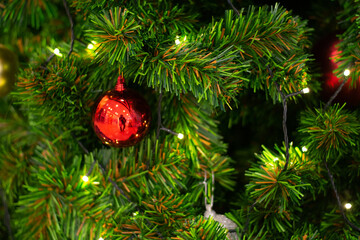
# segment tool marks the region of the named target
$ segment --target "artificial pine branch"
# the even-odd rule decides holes
[[[71,36],[70,49],[67,55],[67,57],[70,57],[71,53],[72,53],[75,39],[74,29],[74,25],[73,20],[71,16],[69,8],[66,0],[63,0],[63,4],[65,8],[66,12],[67,15],[70,23],[71,31]]]
[[[286,101],[309,83],[308,64],[310,56],[305,52],[309,44],[307,23],[277,5],[270,8],[250,8],[239,12],[227,11],[226,15],[201,28],[195,21],[197,14],[189,14],[186,7],[161,0],[137,1],[64,1],[65,12],[60,1],[53,3],[37,1],[12,1],[1,9],[0,30],[2,39],[15,39],[26,68],[21,70],[17,87],[11,97],[25,115],[26,127],[13,132],[6,128],[17,125],[0,122],[2,146],[0,152],[2,179],[8,182],[5,189],[7,196],[17,238],[30,239],[35,235],[40,238],[59,239],[139,238],[226,239],[226,231],[214,221],[201,218],[196,208],[203,190],[198,183],[204,170],[213,170],[218,184],[229,189],[234,187],[234,170],[231,158],[225,156],[227,149],[219,130],[221,122],[215,121],[217,108],[224,110],[244,105],[238,98],[246,89],[261,90],[274,99],[279,99],[279,92]],[[250,179],[246,192],[253,203],[247,211],[239,210],[238,224],[247,238],[265,239],[314,238],[329,237],[322,228],[320,232],[311,224],[300,225],[300,209],[308,206],[309,193],[315,197],[325,186],[324,179],[320,178],[317,161],[323,146],[329,146],[332,155],[346,154],[349,146],[358,147],[359,128],[356,114],[337,106],[329,106],[323,114],[306,114],[301,124],[305,134],[312,135],[304,138],[310,152],[304,153],[287,142],[276,154],[266,149],[258,157],[260,161],[247,172]],[[161,92],[158,104],[158,126],[150,131],[157,132],[137,146],[121,150],[103,148],[92,135],[90,124],[91,107],[98,94],[113,86],[113,80],[120,64],[126,76],[141,84],[151,103],[155,107],[156,91],[147,91],[146,86]],[[344,67],[350,61],[357,62],[357,46],[349,44],[349,51],[344,51]],[[68,59],[48,54],[46,46],[68,50]],[[171,135],[159,134],[161,129],[172,133],[181,132],[187,137],[182,141]],[[69,22],[71,26],[71,42],[61,34],[67,31],[61,24]],[[335,130],[325,121],[334,122],[339,133],[333,141],[329,130]],[[95,35],[98,41],[94,50],[85,50]],[[85,149],[85,156],[80,150],[86,145],[95,150],[91,154]],[[79,179],[85,174],[89,175],[90,183],[86,184]],[[350,27],[353,32],[359,21],[354,17]],[[352,34],[346,43],[356,43],[356,34]],[[74,44],[74,31],[83,44]],[[274,69],[274,77],[270,78],[266,68]],[[178,45],[173,43],[178,35],[182,42]],[[319,131],[314,133],[308,128],[316,126]],[[355,65],[352,78],[358,79]],[[55,25],[59,28],[55,33],[50,31]],[[351,233],[344,232],[343,237],[352,237]],[[78,139],[85,142],[74,147]],[[73,138],[70,133],[76,133],[80,138]],[[20,173],[11,175],[19,169]]]
[[[327,162],[325,158],[324,158],[323,162],[326,168],[328,175],[330,179],[333,190],[335,194],[339,209],[342,216],[346,223],[353,229],[359,232],[360,232],[360,228],[350,221],[347,217],[344,211],[340,197],[336,188],[333,176],[327,164]]]

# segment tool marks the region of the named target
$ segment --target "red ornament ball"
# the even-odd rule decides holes
[[[326,102],[331,96],[332,96],[341,84],[343,80],[339,78],[332,72],[337,69],[340,63],[338,61],[341,53],[336,45],[341,42],[336,38],[330,42],[330,47],[325,50],[327,50],[326,55],[326,61],[322,63],[323,65],[323,73],[324,79],[323,90],[322,94]],[[352,80],[349,76],[348,81],[347,81],[337,96],[334,100],[334,102],[342,103],[346,102],[348,107],[356,107],[360,106],[360,88],[359,86],[360,82],[360,78],[358,79],[355,87],[351,87]]]
[[[124,77],[119,76],[115,89],[105,92],[96,102],[92,118],[95,132],[102,142],[107,145],[114,147],[126,147],[135,145],[143,139],[147,133],[149,129],[151,118],[151,112],[149,106],[144,98],[134,91],[126,88],[124,82]]]

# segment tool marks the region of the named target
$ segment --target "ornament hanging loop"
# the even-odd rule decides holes
[[[124,75],[119,75],[118,80],[117,78],[117,82],[115,86],[115,90],[120,92],[125,90],[125,80],[123,76]]]

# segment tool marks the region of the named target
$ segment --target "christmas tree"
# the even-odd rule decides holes
[[[360,235],[359,193],[360,163],[360,121],[358,96],[360,67],[360,0],[314,1],[292,4],[265,1],[143,0],[134,1],[120,0],[6,0],[0,2],[0,176],[1,215],[0,234],[3,239],[263,239],[358,239]],[[320,64],[318,55],[324,47],[321,38],[330,43],[329,32],[338,38]],[[325,62],[333,67],[326,69],[321,64]]]

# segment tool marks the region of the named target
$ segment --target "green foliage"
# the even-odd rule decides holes
[[[308,79],[306,63],[309,56],[303,52],[308,45],[306,38],[305,22],[293,17],[283,8],[276,6],[269,11],[266,7],[257,9],[253,7],[248,10],[247,14],[236,17],[232,11],[227,11],[224,18],[196,32],[188,16],[182,13],[183,9],[176,6],[172,8],[166,3],[161,1],[155,5],[144,2],[136,8],[129,4],[129,10],[112,9],[100,16],[95,12],[91,17],[96,30],[92,29],[87,30],[88,36],[100,43],[96,59],[103,61],[108,61],[112,64],[119,62],[124,68],[125,75],[146,83],[150,87],[163,89],[178,94],[192,92],[198,100],[206,100],[215,106],[220,106],[223,110],[226,105],[231,108],[230,101],[236,101],[236,96],[244,86],[256,89],[270,89],[273,97],[277,96],[276,90],[268,80],[268,73],[264,65],[266,60],[275,71],[275,80],[279,81],[287,93],[297,91],[307,86]],[[181,44],[174,44],[177,34],[187,34],[180,37]],[[135,22],[135,15],[139,18],[140,23]],[[182,22],[168,20],[180,18]]]
[[[250,182],[247,186],[247,190],[250,192],[250,196],[258,202],[263,204],[265,208],[269,207],[270,208],[280,208],[280,211],[286,211],[289,202],[296,205],[300,205],[300,201],[304,195],[300,191],[312,186],[309,184],[304,184],[304,180],[302,177],[307,178],[311,174],[315,178],[317,171],[316,167],[311,162],[306,154],[300,151],[300,149],[291,145],[289,151],[289,166],[287,171],[282,171],[285,161],[284,149],[280,149],[276,145],[275,148],[279,153],[275,153],[264,147],[264,150],[261,155],[256,155],[261,162],[256,164],[245,173],[246,175],[250,177]]]
[[[276,229],[280,233],[284,233],[290,229],[299,219],[298,215],[301,210],[300,206],[302,205],[306,193],[310,190],[314,192],[312,184],[320,183],[319,169],[304,152],[301,152],[299,148],[295,147],[291,144],[289,151],[289,163],[287,171],[282,171],[285,164],[285,147],[281,148],[275,146],[277,153],[271,151],[263,146],[264,150],[261,154],[255,156],[261,161],[253,165],[250,169],[244,174],[250,178],[250,182],[246,185],[246,189],[249,194],[252,203],[256,202],[254,211],[251,215],[250,222],[255,225],[250,228],[250,234],[259,230],[255,224],[262,220],[264,228],[264,232],[271,232],[272,229]]]
[[[360,235],[359,233],[352,230],[344,221],[344,220],[339,212],[338,207],[337,205],[335,208],[330,211],[332,212],[327,213],[323,216],[323,220],[321,223],[321,229],[324,234],[325,232],[328,239],[338,239],[342,236],[346,236],[346,239],[356,239],[355,236],[358,238]],[[356,223],[356,218],[360,217],[358,216],[360,215],[355,212],[354,211],[352,215],[351,211],[350,213],[346,213],[346,214],[348,218],[351,222]]]
[[[188,32],[192,32],[196,31],[193,25],[197,16],[196,14],[188,14],[185,10],[185,6],[175,5],[170,1],[154,0],[150,1],[136,0],[130,8],[137,12],[137,16],[144,28],[150,36],[153,36],[160,39],[163,35],[168,36],[180,35],[184,34]]]
[[[137,22],[135,16],[130,12],[125,9],[117,7],[105,12],[101,16],[97,15],[91,15],[90,17],[93,24],[93,28],[87,31],[89,37],[98,43],[99,45],[96,50],[96,59],[99,61],[106,61],[112,64],[116,61],[122,64],[129,60],[129,56],[134,54],[134,50],[141,46],[141,42],[138,40],[141,27]]]
[[[160,150],[160,144],[156,140],[148,138],[143,141],[138,147],[134,147],[126,148],[121,151],[115,149],[98,151],[95,156],[103,161],[108,167],[108,176],[115,180],[129,198],[140,204],[145,196],[152,196],[162,190],[164,195],[170,195],[175,193],[179,194],[181,190],[186,189],[185,182],[185,173],[189,164],[184,157],[183,150],[178,148],[178,142],[168,146],[167,151]],[[156,143],[156,148],[151,147]]]
[[[341,79],[343,78],[343,74],[346,69],[350,69],[351,73],[349,77],[351,78],[351,86],[357,87],[358,81],[360,74],[360,47],[358,41],[360,35],[359,31],[360,27],[360,20],[359,16],[360,8],[360,0],[351,0],[349,1],[342,1],[343,8],[344,8],[342,13],[338,15],[338,21],[342,23],[343,27],[347,30],[339,36],[341,41],[337,46],[340,52],[338,56],[335,57],[335,60],[339,66],[335,70],[336,75]]]
[[[360,125],[357,116],[353,113],[345,109],[343,104],[340,108],[339,104],[336,104],[328,108],[325,112],[321,109],[308,110],[301,115],[299,132],[303,134],[303,144],[308,147],[310,154],[316,159],[321,159],[325,158],[328,159],[332,156],[336,156],[350,151],[350,147],[355,146],[355,140],[357,139],[360,132]]]
[[[176,240],[177,239],[185,239],[183,240],[191,239],[198,240],[202,239],[209,240],[219,240],[228,239],[227,236],[227,230],[220,225],[221,224],[215,221],[211,218],[210,219],[206,219],[201,216],[195,219],[189,221],[185,224],[184,225],[182,229],[177,230],[176,234],[177,236]]]
[[[247,73],[243,75],[248,81],[244,82],[246,87],[251,88],[255,91],[259,89],[267,90],[270,88],[270,95],[274,97],[277,93],[273,83],[269,81],[269,74],[266,66],[270,66],[274,73],[274,80],[281,84],[285,92],[288,93],[300,90],[306,86],[310,76],[306,74],[307,69],[306,62],[309,61],[309,55],[304,52],[304,48],[308,47],[309,43],[307,36],[309,29],[305,28],[305,22],[296,17],[290,16],[291,13],[278,5],[270,8],[266,7],[255,8],[251,7],[246,11],[242,9],[238,18],[232,11],[227,11],[224,18],[217,22],[213,22],[209,27],[203,29],[199,34],[195,41],[202,42],[208,49],[213,49],[220,46],[224,49],[230,46],[235,46],[238,50],[239,55],[237,59],[240,63],[250,61],[250,64],[247,69]]]
[[[13,93],[16,104],[20,104],[24,101],[28,102],[27,108],[33,118],[37,120],[32,122],[36,125],[47,125],[51,120],[52,124],[56,123],[59,126],[81,129],[84,125],[85,128],[90,121],[91,107],[95,101],[92,89],[97,87],[99,83],[95,81],[89,81],[88,72],[90,62],[79,60],[75,58],[68,59],[62,58],[56,60],[54,64],[49,65],[46,70],[41,70],[30,68],[25,69],[20,73],[17,91]],[[77,122],[76,127],[73,122]]]
[[[203,180],[203,171],[214,172],[216,180],[223,186],[231,189],[235,183],[233,180],[234,169],[230,165],[231,158],[221,155],[225,153],[226,145],[222,140],[218,128],[219,122],[214,119],[210,106],[205,103],[202,104],[196,103],[195,99],[191,97],[183,97],[178,99],[164,95],[163,106],[164,118],[163,122],[165,126],[173,128],[177,132],[184,133],[184,138],[180,143],[180,148],[184,148],[184,155],[190,160],[189,167],[197,172],[201,172],[195,176],[199,180]],[[168,119],[176,119],[171,121]],[[171,141],[172,138],[167,138]]]
[[[26,121],[21,115],[20,111],[12,106],[8,105],[8,101],[3,101],[2,110],[0,114],[0,170],[1,188],[3,188],[6,194],[8,202],[12,203],[22,192],[21,186],[26,183],[29,177],[27,173],[30,162],[30,157],[33,153],[35,144],[40,140],[40,136],[34,133]],[[5,114],[7,118],[2,118]]]
[[[312,240],[321,239],[320,236],[319,231],[313,226],[315,225],[307,224],[305,223],[301,228],[295,229],[295,231],[292,237],[291,236],[291,240],[301,240],[305,239]]]
[[[188,195],[179,196],[171,195],[165,195],[160,190],[157,194],[150,197],[141,202],[144,209],[144,213],[151,219],[150,222],[156,225],[167,227],[170,229],[170,227],[178,227],[178,222],[182,222],[187,219],[191,212],[192,211],[186,211],[193,206],[191,202]],[[168,233],[164,227],[162,233],[163,234],[172,234],[172,228]]]
[[[359,175],[359,117],[337,104],[324,112],[316,109],[302,114],[300,132],[309,151],[305,153],[291,144],[288,171],[282,171],[285,164],[285,148],[276,146],[273,151],[266,148],[256,156],[259,160],[246,172],[249,182],[244,188],[235,185],[235,173],[234,160],[227,155],[228,148],[219,129],[224,122],[214,120],[216,115],[241,104],[251,109],[239,96],[245,96],[250,91],[261,92],[275,100],[280,99],[273,82],[278,83],[285,94],[311,86],[308,65],[311,60],[308,51],[310,30],[307,23],[277,4],[271,7],[251,7],[240,10],[240,17],[232,11],[226,11],[224,16],[215,16],[211,22],[198,24],[198,13],[189,12],[199,3],[223,8],[227,4],[201,0],[177,1],[153,0],[142,1],[112,0],[67,0],[74,21],[75,43],[70,58],[65,57],[70,47],[70,24],[62,1],[12,0],[0,4],[0,42],[9,44],[19,55],[21,67],[15,91],[5,100],[0,99],[0,179],[10,208],[11,222],[17,239],[182,239],[228,239],[228,231],[217,222],[203,217],[204,177],[214,173],[216,185],[239,192],[239,199],[233,200],[239,208],[226,215],[238,225],[240,233],[250,220],[242,239],[355,239],[358,235],[352,232],[335,209],[321,218],[307,213],[320,198],[319,193],[330,189],[319,161],[324,157],[341,159],[347,157],[351,163],[337,168],[335,176],[350,176],[348,181],[357,183]],[[91,130],[91,109],[100,93],[113,87],[119,72],[124,74],[130,88],[140,88],[153,107],[161,91],[163,95],[161,119],[157,119],[155,110],[149,136],[136,146],[118,149],[103,147]],[[341,17],[348,30],[342,35],[340,72],[351,63],[353,83],[359,77],[358,18],[359,0],[343,1],[344,11]],[[156,119],[166,127],[185,135],[184,139],[161,132],[159,138],[155,139]],[[352,200],[355,211],[346,213],[353,222],[360,217],[356,210],[359,202],[357,194]],[[344,200],[358,188],[347,190],[340,178],[338,187]],[[54,48],[59,48],[64,56],[48,58]],[[323,203],[323,209],[334,209],[333,203]],[[91,150],[83,156],[82,146]],[[222,209],[231,208],[233,203],[228,206],[213,206]],[[96,46],[91,50],[86,48],[89,42]],[[89,182],[80,180],[88,174]],[[7,230],[0,225],[0,235]],[[274,77],[270,78],[268,68],[272,70]]]
[[[354,149],[352,155],[350,156],[351,162],[348,166],[348,177],[350,182],[352,182],[357,181],[360,176],[360,152],[358,149]]]
[[[35,0],[24,0],[20,1],[9,1],[2,15],[4,18],[4,22],[10,23],[14,27],[22,28],[26,28],[28,25],[34,28],[39,29],[42,24],[50,18],[56,17],[57,13],[56,9],[55,4],[49,1]]]
[[[102,10],[110,8],[114,6],[122,6],[128,0],[72,0],[74,1],[69,1],[69,5],[73,8],[78,12],[82,14],[86,18],[87,18],[89,13],[92,12],[99,12]]]
[[[16,212],[15,223],[24,226],[17,231],[17,236],[23,239],[32,239],[35,237],[39,239],[63,239],[67,237],[73,239],[94,238],[94,229],[99,228],[103,223],[105,219],[110,217],[111,211],[107,208],[112,205],[109,196],[109,188],[104,189],[101,185],[96,185],[91,182],[101,180],[98,176],[94,176],[89,184],[78,180],[85,174],[81,167],[81,159],[77,157],[72,158],[72,164],[65,166],[66,159],[62,156],[57,147],[47,144],[46,146],[37,148],[33,158],[33,163],[31,167],[31,180],[24,187],[28,192],[22,195],[17,203],[18,208]],[[71,158],[71,156],[65,156]]]

